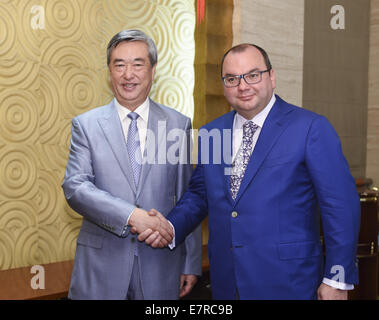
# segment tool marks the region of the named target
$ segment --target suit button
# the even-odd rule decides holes
[[[235,211],[232,212],[232,217],[235,218],[238,216],[238,213]]]

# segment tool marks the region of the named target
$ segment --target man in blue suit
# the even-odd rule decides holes
[[[158,230],[167,237],[171,233],[170,227],[161,215],[149,216],[147,210],[157,208],[164,216],[172,209],[187,187],[192,171],[188,145],[191,126],[190,119],[176,111],[153,101],[148,97],[157,64],[157,51],[153,40],[139,30],[124,30],[114,36],[109,43],[107,50],[107,59],[112,87],[115,97],[111,103],[91,110],[73,119],[71,146],[63,187],[66,198],[70,206],[84,218],[78,238],[69,294],[70,299],[175,299],[188,293],[201,273],[201,228],[194,231],[177,250],[155,249],[136,241],[136,236],[129,232],[132,225],[138,231],[149,227]],[[186,136],[176,144],[180,150],[189,161],[163,162],[158,156],[166,153],[174,142],[166,140],[166,133],[172,130],[182,130]]]
[[[287,103],[273,93],[276,86],[275,75],[266,52],[256,45],[243,44],[232,48],[224,56],[222,66],[222,77],[225,97],[234,110],[205,125],[199,132],[199,160],[191,179],[189,188],[167,217],[175,231],[174,243],[179,244],[208,214],[209,218],[209,240],[208,245],[212,294],[217,299],[347,299],[347,289],[352,289],[358,281],[356,261],[356,250],[360,221],[360,201],[347,163],[343,155],[338,135],[325,117]],[[147,230],[138,237],[154,246],[159,246],[160,235]],[[325,262],[320,240],[319,211],[321,215],[325,246]]]

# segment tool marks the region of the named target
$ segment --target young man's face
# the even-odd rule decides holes
[[[224,95],[231,106],[246,119],[251,119],[262,110],[263,110],[270,100],[276,85],[274,71],[262,73],[262,79],[260,82],[253,84],[247,84],[243,78],[238,86],[229,88],[224,86]],[[233,52],[228,53],[224,60],[222,72],[222,76],[231,75],[240,75],[255,71],[261,71],[268,70],[263,57],[259,50],[254,47],[247,47],[243,52]]]

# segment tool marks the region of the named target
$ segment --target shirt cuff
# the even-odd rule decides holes
[[[344,290],[352,290],[354,289],[354,285],[352,284],[348,284],[329,279],[327,278],[323,278],[322,282],[325,284],[337,289]]]
[[[132,214],[136,208],[136,207],[129,213],[125,226],[124,224],[123,230],[121,236],[124,237],[125,237],[128,232],[129,228],[129,220]]]
[[[126,222],[126,226],[129,226],[129,220],[131,216],[137,207],[134,207],[132,211],[130,212]]]
[[[168,245],[169,249],[172,250],[174,249],[176,245],[175,242],[175,231],[174,227],[170,221],[167,222],[171,225],[173,232],[173,238],[172,242]]]

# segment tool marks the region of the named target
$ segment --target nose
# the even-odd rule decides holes
[[[244,79],[245,78],[241,78],[240,81],[239,86],[238,84],[238,89],[242,91],[247,89],[251,86],[249,85],[248,85]]]
[[[124,69],[123,76],[126,79],[130,79],[132,78],[134,74],[132,66],[126,65]]]

